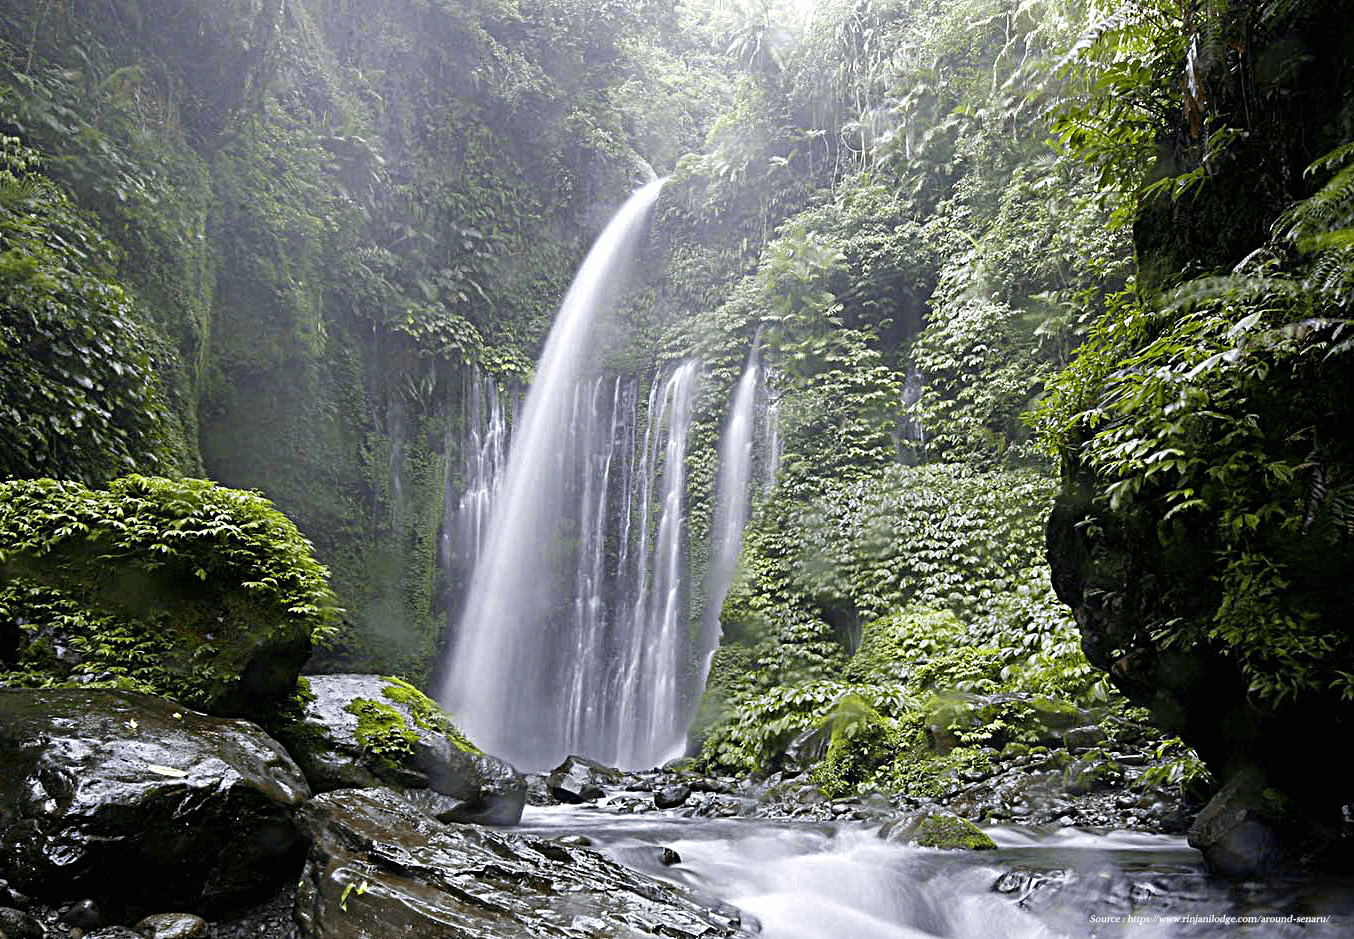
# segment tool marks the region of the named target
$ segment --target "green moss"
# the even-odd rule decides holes
[[[852,793],[874,781],[878,769],[889,765],[897,748],[896,732],[889,722],[860,695],[848,694],[836,701],[831,718],[831,734],[826,759],[814,770],[813,779],[831,799]]]
[[[992,850],[997,847],[994,841],[975,825],[964,818],[952,815],[932,814],[923,819],[915,829],[915,841],[921,846],[947,849]]]
[[[380,763],[389,766],[397,766],[413,755],[418,736],[416,732],[410,728],[404,715],[391,705],[365,698],[356,698],[346,706],[346,710],[356,716],[358,720],[355,736],[361,746]]]
[[[433,700],[406,681],[392,676],[384,676],[385,686],[382,690],[383,696],[406,707],[415,723],[423,729],[444,734],[456,748],[464,752],[477,754],[483,752],[466,737],[455,725],[451,717]]]

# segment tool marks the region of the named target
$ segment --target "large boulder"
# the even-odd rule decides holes
[[[436,823],[389,790],[342,790],[315,797],[302,812],[313,842],[296,900],[296,917],[303,935],[312,939],[442,939],[449,936],[529,936],[539,939],[582,936],[640,936],[745,937],[736,910],[704,906],[684,888],[667,885],[627,869],[590,850],[538,838],[503,834],[482,828]]]
[[[229,907],[294,875],[305,847],[292,815],[311,793],[299,769],[278,743],[249,722],[210,717],[160,698],[125,692],[92,689],[0,690],[0,875],[21,891],[50,902],[92,899],[106,912],[129,915],[169,908],[210,912]]]
[[[430,699],[401,679],[372,675],[350,674],[312,676],[302,681],[306,703],[303,720],[278,730],[316,793],[345,788],[394,787],[429,814],[441,820],[511,826],[519,821],[526,801],[526,779],[506,762],[479,751],[455,728],[449,716]]]
[[[294,525],[260,494],[219,487],[205,480],[132,477],[112,481],[107,490],[91,490],[72,482],[22,480],[0,483],[0,671],[14,671],[35,687],[57,682],[127,688],[168,696],[209,714],[265,720],[295,692],[297,677],[312,651],[312,640],[329,632],[336,614],[326,572]]]

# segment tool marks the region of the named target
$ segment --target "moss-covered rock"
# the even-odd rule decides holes
[[[997,847],[990,837],[973,823],[957,815],[939,810],[928,810],[885,826],[880,832],[880,836],[890,841],[913,843],[923,847],[972,850],[991,850]]]
[[[830,723],[831,733],[825,758],[814,771],[813,778],[829,797],[837,797],[854,791],[873,777],[878,770],[891,764],[897,749],[896,731],[886,719],[860,695],[847,694],[835,704]]]
[[[290,694],[315,640],[325,638],[336,614],[325,568],[313,558],[310,545],[289,520],[258,494],[222,488],[203,480],[129,476],[100,491],[49,479],[0,484],[0,634],[19,634],[20,642],[0,642],[0,667],[11,684],[79,683],[116,686],[166,695],[210,713],[231,716],[264,716]]]
[[[399,678],[352,674],[307,677],[298,698],[299,712],[276,730],[318,793],[343,788],[394,787],[429,814],[447,821],[471,821],[492,824],[515,824],[525,804],[525,779],[502,760],[482,753],[456,729],[450,716],[419,690]]]

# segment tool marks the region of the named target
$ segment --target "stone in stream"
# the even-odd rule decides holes
[[[1211,870],[1228,877],[1260,877],[1294,866],[1304,859],[1303,855],[1319,856],[1337,842],[1337,832],[1325,829],[1305,813],[1304,808],[1289,801],[1279,792],[1269,787],[1267,777],[1257,767],[1251,766],[1236,772],[1197,816],[1188,832],[1189,844],[1202,852]]]
[[[191,914],[163,913],[146,917],[137,922],[135,928],[145,939],[208,939],[210,932],[208,924],[205,920]]]
[[[930,808],[888,823],[879,830],[879,837],[891,842],[914,843],[920,846],[951,849],[990,850],[998,847],[984,832],[971,822],[957,815],[940,809]]]
[[[654,805],[660,809],[669,809],[679,807],[689,799],[692,793],[691,787],[683,783],[665,787],[655,792],[653,797]]]
[[[104,919],[98,906],[94,901],[86,899],[72,904],[61,912],[59,918],[62,923],[85,930],[96,929],[104,924]]]
[[[618,771],[592,760],[573,754],[552,771],[547,780],[548,792],[560,802],[574,804],[596,800],[604,795],[603,783],[613,783],[619,775]]]
[[[12,939],[44,939],[45,933],[43,925],[34,917],[27,913],[16,909],[5,907],[0,907],[0,933]]]
[[[82,689],[0,689],[0,871],[17,889],[49,902],[92,899],[109,914],[134,908],[143,912],[168,906],[208,910],[228,906],[291,876],[305,851],[292,812],[311,794],[299,769],[278,743],[250,722],[210,717],[161,698],[121,691]]]
[[[734,910],[704,906],[685,888],[668,885],[627,869],[593,851],[540,838],[502,833],[480,827],[440,824],[428,818],[390,790],[339,790],[314,797],[301,812],[312,838],[311,851],[296,898],[296,919],[306,939],[442,939],[449,936],[517,936],[550,939],[587,935],[636,937],[659,936],[716,939],[747,936]]]
[[[453,726],[450,719],[431,699],[399,679],[370,675],[350,674],[313,676],[306,679],[308,694],[303,721],[280,729],[280,736],[300,765],[315,793],[338,789],[392,786],[438,820],[512,826],[520,820],[527,794],[526,780],[512,767],[498,758],[478,752]]]

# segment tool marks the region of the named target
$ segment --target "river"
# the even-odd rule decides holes
[[[1264,883],[1237,883],[1209,877],[1198,854],[1183,838],[1129,831],[1098,833],[1075,829],[985,828],[999,847],[991,852],[944,851],[892,843],[877,837],[877,827],[846,823],[614,815],[597,808],[528,807],[522,830],[550,837],[584,835],[597,848],[627,866],[733,904],[759,923],[764,939],[1037,939],[1067,937],[1338,937],[1354,935],[1354,884],[1347,880],[1276,880]],[[664,847],[677,853],[680,862],[664,864]]]

